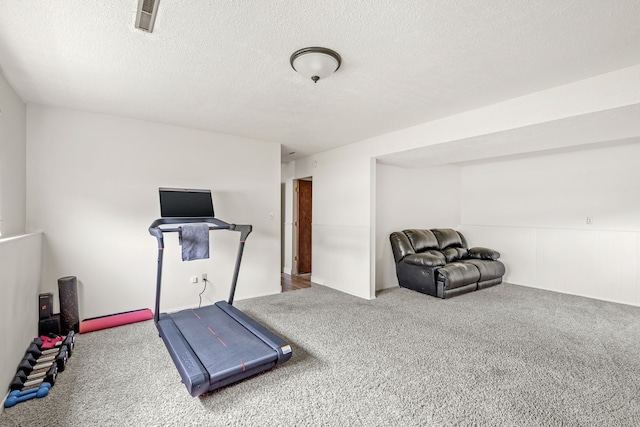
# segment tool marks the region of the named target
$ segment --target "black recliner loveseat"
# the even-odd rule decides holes
[[[505,271],[505,265],[498,260],[501,254],[491,249],[480,247],[469,248],[466,240],[462,233],[452,229],[433,229],[429,230],[410,229],[400,232],[392,232],[390,239],[396,266],[396,272],[400,286],[436,297],[447,298],[500,284]]]

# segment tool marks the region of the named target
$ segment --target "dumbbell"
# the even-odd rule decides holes
[[[10,384],[10,390],[27,390],[39,385],[44,382],[48,383],[52,386],[54,385],[56,380],[58,369],[56,364],[52,364],[48,370],[44,371],[34,371],[29,375],[20,369]]]
[[[74,347],[75,339],[75,334],[72,329],[64,339],[56,343],[54,348],[47,349],[43,349],[43,340],[39,337],[34,339],[30,346],[27,350],[27,353],[30,353],[34,355],[34,357],[39,357],[42,355],[50,354],[56,351],[56,349],[64,345],[68,346],[67,347],[67,356],[70,357],[72,353]]]
[[[26,391],[21,391],[15,390],[11,392],[5,401],[4,406],[6,408],[12,407],[18,403],[35,398],[42,398],[48,395],[49,389],[51,388],[51,384],[43,381],[37,389],[33,389]]]
[[[44,356],[37,358],[35,358],[32,354],[28,353],[23,357],[22,362],[26,362],[33,366],[39,365],[55,361],[59,366],[58,367],[60,371],[64,371],[64,367],[59,365],[66,365],[66,360],[68,357],[68,348],[65,346],[63,346],[55,353]]]
[[[57,372],[57,364],[52,364],[48,370],[41,369],[43,370],[33,371],[31,373],[27,373],[22,370],[19,370],[15,377],[25,381],[31,380],[44,377],[51,374],[54,367]]]
[[[29,374],[33,371],[49,368],[52,364],[56,363],[59,373],[64,371],[67,359],[67,346],[62,346],[57,354],[36,359],[30,354],[26,354],[18,366],[17,371],[21,370],[28,374]]]
[[[59,351],[59,347],[50,348],[52,349],[41,350],[39,346],[35,343],[37,342],[32,342],[25,353],[30,354],[37,358],[41,356],[44,356],[55,353]]]
[[[57,353],[62,346],[67,346],[67,357],[71,356],[72,348],[73,350],[74,341],[73,337],[69,337],[59,343],[62,343],[53,348],[44,350],[40,348],[35,340],[30,345],[26,352],[27,354],[31,354],[34,358],[40,358],[41,356],[45,356],[51,355]]]
[[[66,346],[67,348],[67,357],[71,357],[74,348],[75,342],[75,334],[73,330],[70,330],[60,346]]]
[[[38,348],[45,349],[50,349],[56,346],[61,343],[64,338],[60,336],[56,336],[55,338],[51,338],[47,336],[42,336],[34,338],[33,343],[36,344]]]

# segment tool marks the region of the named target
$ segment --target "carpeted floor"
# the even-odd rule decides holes
[[[197,425],[302,426],[452,426],[640,426],[640,308],[511,285],[505,284],[445,301],[398,288],[380,292],[376,300],[366,301],[320,286],[277,295],[235,302],[238,307],[292,343],[293,358],[274,370],[196,399],[189,396],[151,321],[80,335],[66,371],[61,373],[49,396],[5,409],[0,418],[1,426],[57,425],[62,426],[193,426]]]

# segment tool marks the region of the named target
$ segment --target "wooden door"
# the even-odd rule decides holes
[[[311,261],[312,221],[312,181],[298,180],[298,237],[297,274],[304,274],[311,273]]]

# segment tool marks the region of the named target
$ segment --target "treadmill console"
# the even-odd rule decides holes
[[[163,188],[159,188],[159,193],[161,213],[161,217],[165,218],[172,217],[215,217],[214,212],[211,194],[211,190],[197,189]]]

